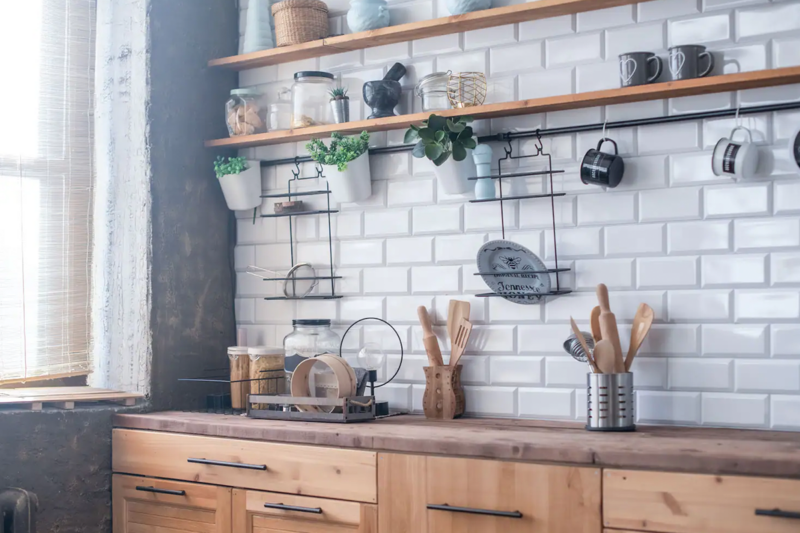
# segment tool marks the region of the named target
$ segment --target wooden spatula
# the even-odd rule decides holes
[[[459,324],[454,338],[451,345],[451,356],[449,362],[449,366],[456,367],[465,350],[467,344],[473,327],[471,323],[462,317]]]
[[[601,311],[599,306],[595,306],[592,310],[590,317],[591,332],[595,343],[602,339],[602,337],[599,320]]]
[[[642,302],[638,308],[633,321],[630,344],[624,363],[626,373],[630,370],[633,361],[640,347],[650,330],[654,317],[653,309],[648,305]]]
[[[443,366],[443,361],[441,351],[439,346],[438,339],[433,331],[431,321],[426,308],[423,306],[418,306],[418,314],[423,332],[423,343],[425,347],[430,366]]]
[[[616,370],[615,361],[616,357],[614,348],[610,341],[602,339],[595,345],[594,356],[598,367],[603,374],[612,374],[617,373]]]
[[[462,318],[469,320],[471,308],[470,302],[457,300],[450,300],[449,305],[447,321],[448,334],[452,345],[454,342],[455,336]]]
[[[570,318],[571,325],[573,332],[581,345],[585,353],[586,353],[587,359],[594,373],[601,373],[597,365],[594,357],[592,352],[589,348],[583,335],[579,329],[573,318]]]
[[[599,321],[602,340],[608,340],[612,345],[614,349],[622,359],[622,353],[617,324],[615,316],[610,310],[608,290],[605,284],[599,284],[597,287],[597,294],[599,303],[600,311]]]

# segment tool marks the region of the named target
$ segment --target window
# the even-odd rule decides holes
[[[95,17],[95,0],[0,0],[0,384],[89,373],[91,229],[93,175],[92,153]]]

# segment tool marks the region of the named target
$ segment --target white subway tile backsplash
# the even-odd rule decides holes
[[[693,325],[661,324],[654,324],[640,349],[640,353],[647,354],[674,355],[694,355],[698,353],[698,336],[699,326]]]
[[[466,405],[466,413],[485,416],[513,416],[517,414],[516,405],[516,389],[505,387],[487,387],[465,386],[464,390]]]
[[[772,49],[772,63],[774,68],[780,68],[800,65],[800,37],[786,37],[773,40]]]
[[[730,390],[732,383],[732,361],[728,359],[693,359],[673,358],[668,361],[669,383],[670,389],[711,390]]]
[[[736,382],[736,392],[800,392],[800,361],[735,361]]]
[[[606,59],[611,60],[616,59],[619,55],[636,50],[651,51],[655,52],[665,49],[665,34],[663,22],[649,24],[641,24],[608,30],[606,32]],[[638,4],[641,15],[642,6],[650,6],[659,2],[647,2]]]
[[[489,54],[490,70],[492,76],[495,76],[519,71],[541,69],[543,66],[543,41],[535,41],[533,42],[520,44],[512,46],[492,47]],[[521,65],[519,58],[524,56],[525,60]]]
[[[735,294],[735,311],[737,320],[749,320],[792,319],[800,318],[800,291],[795,290],[768,289],[770,290],[737,290]]]
[[[732,28],[731,17],[727,12],[713,15],[668,21],[668,43],[670,47],[688,44],[702,44],[727,40],[732,37]]]
[[[407,209],[397,209],[399,210],[371,211],[364,213],[364,220],[365,236],[369,237],[382,236],[389,236],[408,235],[410,232],[410,211]]]
[[[566,228],[557,230],[557,250],[560,258],[576,258],[597,256],[601,255],[601,233],[602,229],[598,227],[588,227],[584,228]],[[554,259],[554,251],[552,235],[552,230],[545,232],[545,259]]]
[[[579,260],[574,262],[575,282],[575,287],[579,289],[593,289],[600,283],[606,284],[609,289],[628,289],[633,287],[633,277],[634,263],[633,259],[603,259],[601,260]]]
[[[771,400],[772,429],[785,429],[796,430],[800,429],[800,397],[794,396],[772,395]]]
[[[558,324],[560,325],[522,325],[517,328],[518,332],[518,344],[520,353],[539,353],[558,354],[563,353],[563,343],[569,335],[571,331],[568,325]]]
[[[767,424],[768,410],[768,395],[720,393],[704,393],[702,399],[702,424],[747,427],[763,427]]]
[[[487,72],[487,55],[486,51],[474,51],[476,52],[454,54],[445,56],[437,55],[436,65],[437,71],[442,71],[444,72],[451,71],[456,73],[461,72]]]
[[[753,215],[763,215],[769,213],[769,184],[758,184],[748,186],[730,185],[715,187],[706,187],[704,195],[706,217],[723,217]]]
[[[521,228],[541,228],[552,227],[552,223],[553,209],[555,212],[556,226],[575,226],[575,208],[576,198],[569,196],[553,198],[553,206],[551,210],[551,198],[544,198],[520,200],[519,205],[519,224]]]
[[[800,356],[800,325],[794,324],[773,324],[771,327],[771,338],[770,342],[772,355],[775,357],[796,357]]]
[[[584,32],[634,23],[634,11],[633,6],[621,6],[579,13],[577,16],[577,23],[576,27],[578,32]]]
[[[800,29],[800,5],[795,2],[784,2],[763,7],[745,8],[736,10],[736,17],[737,39],[766,35],[773,36],[777,33],[796,30]]]
[[[461,50],[459,34],[446,35],[416,40],[412,42],[412,53],[414,57],[429,55],[437,55]]]
[[[698,277],[697,258],[690,256],[684,257],[668,257],[640,258],[636,260],[637,270],[637,287],[642,289],[655,288],[688,288],[697,286]]]
[[[363,271],[364,294],[400,293],[405,294],[409,292],[409,269],[406,267],[393,267],[389,268],[368,268]]]
[[[774,182],[774,214],[783,214],[796,213],[800,212],[800,181],[794,181],[790,182]]]
[[[730,179],[726,177],[719,177],[713,174],[710,161],[712,157],[712,152],[695,152],[673,155],[669,156],[670,176],[670,185],[693,185],[709,183],[729,183]]]
[[[544,358],[539,356],[532,357],[522,356],[495,356],[489,358],[490,362],[490,369],[489,373],[492,385],[519,385],[523,386],[538,385],[542,383],[543,379],[543,374],[542,369]]]
[[[701,218],[701,189],[694,187],[675,188],[639,192],[639,220],[645,222]]]
[[[574,389],[569,389],[519,388],[519,414],[523,417],[548,418],[574,418]]]
[[[565,15],[556,17],[523,22],[519,24],[519,35],[520,41],[526,40],[539,39],[560,35],[564,35],[574,33],[574,15]]]
[[[493,46],[512,43],[516,42],[516,29],[514,24],[506,25],[464,32],[464,40],[465,50],[468,50]]]
[[[576,67],[576,92],[579,93],[612,89],[618,88],[620,83],[619,72],[619,65],[618,61],[611,61],[604,63],[599,63],[583,64]]]
[[[605,243],[604,242],[606,256],[630,256],[660,254],[664,252],[664,224],[644,224],[642,225],[620,226],[611,226],[604,229]]]
[[[462,205],[444,206],[436,205],[427,207],[417,207],[413,208],[413,226],[415,235],[431,233],[461,233]]]
[[[545,369],[546,383],[548,387],[568,387],[581,388],[586,386],[587,382],[587,374],[590,370],[586,363],[582,363],[565,354],[560,357],[547,357],[545,363]]]
[[[602,61],[602,50],[601,33],[590,33],[571,36],[548,39],[546,42],[546,59],[548,68],[561,66],[567,64],[573,64],[585,62]]]
[[[480,352],[504,354],[514,353],[515,347],[516,326],[506,325],[492,325],[488,326],[478,325],[474,325],[467,348],[468,353],[475,353]]]
[[[672,291],[668,293],[668,309],[670,321],[680,320],[685,321],[701,321],[705,320],[712,321],[727,320],[730,316],[731,291],[723,290],[707,290],[703,291]]]
[[[736,250],[762,249],[792,247],[800,246],[800,218],[776,218],[774,219],[765,219],[749,220],[743,219],[734,221],[734,241]]]
[[[636,193],[609,193],[607,194],[600,194],[582,195],[578,197],[578,225],[584,225],[623,223],[636,222]]]
[[[667,229],[669,253],[687,253],[725,251],[730,250],[730,221],[715,221],[713,222],[694,222],[669,224]]]
[[[413,293],[455,293],[459,292],[460,277],[460,266],[414,266],[411,271],[412,289]]]
[[[357,241],[344,241],[339,244],[340,256],[340,264],[344,266],[358,266],[379,265],[383,263],[384,253],[384,240],[359,240]]]
[[[700,423],[700,393],[694,392],[670,392],[637,390],[636,395],[636,423],[658,423],[690,425]]]
[[[550,69],[534,73],[526,74],[519,75],[519,97],[522,99],[534,99],[573,93],[573,68],[561,68],[559,69]]]
[[[770,262],[771,270],[770,279],[772,285],[793,285],[800,284],[800,253],[773,253],[770,257]]]
[[[766,254],[743,254],[730,256],[719,255],[707,256],[702,257],[702,281],[703,287],[738,285],[762,285],[766,283]]]
[[[387,264],[407,264],[428,263],[432,262],[433,256],[433,237],[416,237],[412,238],[389,239],[386,243]]]
[[[665,389],[667,385],[668,372],[667,367],[668,360],[659,358],[636,357],[631,367],[631,371],[635,376],[635,389],[640,390],[649,388],[652,389]]]
[[[506,229],[516,227],[516,211],[517,203],[513,202],[504,202],[501,220],[501,211],[496,203],[492,202],[485,203],[467,203],[464,207],[464,225],[466,231],[489,230],[496,230],[504,220]]]
[[[638,129],[638,146],[639,154],[656,153],[664,153],[685,150],[691,150],[697,148],[700,140],[697,123],[692,121],[654,126],[643,126]]]
[[[753,356],[763,356],[766,352],[768,331],[766,325],[730,325],[724,324],[712,325],[702,325],[702,351],[704,355]]]
[[[437,263],[458,262],[474,261],[478,250],[486,241],[486,236],[483,234],[471,234],[467,235],[455,235],[439,236],[435,238],[435,255]]]
[[[698,13],[698,4],[697,0],[656,0],[637,4],[637,22],[643,22],[653,20],[658,20],[672,17],[676,17]]]

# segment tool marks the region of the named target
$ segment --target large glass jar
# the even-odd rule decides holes
[[[334,85],[334,77],[332,73],[317,71],[302,71],[294,74],[294,82],[292,86],[292,128],[300,128],[319,125],[332,124],[331,109],[329,103],[331,98],[330,93]]]
[[[285,368],[288,378],[298,364],[304,360],[324,353],[339,354],[340,338],[331,328],[331,321],[327,319],[316,319],[312,320],[292,320],[293,331],[284,338]]]
[[[235,89],[231,91],[230,98],[226,104],[226,121],[230,137],[236,136],[247,135],[266,132],[266,111],[261,100],[261,93],[254,89],[246,89]]]

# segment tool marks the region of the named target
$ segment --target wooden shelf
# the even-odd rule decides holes
[[[639,86],[485,105],[463,109],[452,109],[435,113],[447,117],[469,115],[477,119],[486,119],[624,103],[653,100],[783,85],[800,82],[800,67],[783,68],[668,82]],[[345,123],[271,132],[206,141],[205,146],[213,148],[243,148],[270,145],[328,137],[333,132],[348,134],[358,133],[364,130],[371,132],[402,129],[427,119],[430,113],[417,113],[406,115]]]
[[[208,64],[212,67],[221,67],[237,70],[242,70],[325,56],[355,50],[437,36],[533,20],[549,18],[635,3],[639,0],[536,0],[538,1],[474,12],[465,14],[387,27],[380,29],[332,37],[300,44],[212,60]]]

